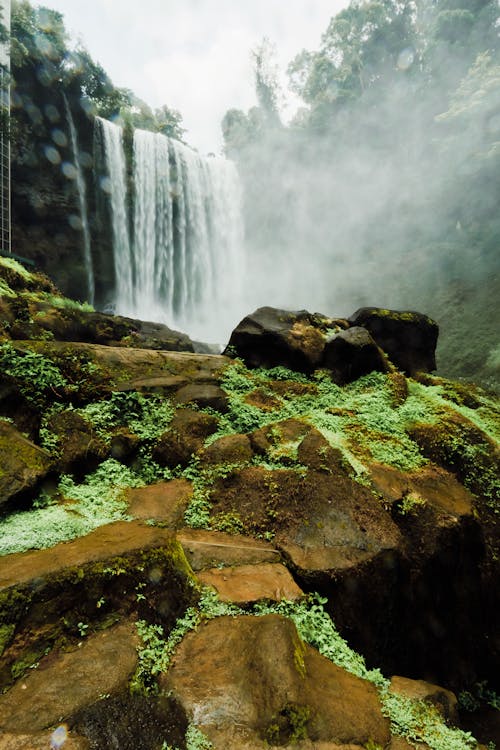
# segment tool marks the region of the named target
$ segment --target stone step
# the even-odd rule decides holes
[[[252,565],[268,562],[275,563],[280,561],[280,554],[270,543],[239,535],[232,535],[221,532],[198,530],[185,528],[177,533],[177,537],[192,568],[196,571],[213,568],[219,566],[231,566]]]
[[[214,568],[198,573],[197,577],[201,584],[213,587],[222,601],[238,604],[252,603],[263,599],[275,601],[299,599],[303,594],[302,589],[296,584],[288,570],[281,563],[263,563],[259,564],[224,568]]]

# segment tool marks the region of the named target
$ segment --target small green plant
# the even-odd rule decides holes
[[[13,378],[27,401],[37,406],[42,406],[52,401],[56,398],[62,399],[69,382],[64,378],[59,369],[48,359],[34,352],[28,351],[19,351],[7,342],[0,345],[0,368],[4,374]]]

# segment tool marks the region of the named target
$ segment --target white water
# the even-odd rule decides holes
[[[128,224],[126,177],[126,164],[123,146],[123,133],[122,128],[100,117],[96,117],[96,125],[100,130],[106,161],[108,181],[105,186],[105,192],[109,193],[111,206],[114,262],[116,285],[116,312],[126,313],[126,309],[132,308],[134,299],[133,270]],[[122,310],[118,309],[118,302]]]
[[[107,122],[106,129],[114,138],[105,151],[111,180],[114,241],[121,243],[115,250],[116,297],[115,312],[128,316],[165,323],[171,327],[183,330],[193,338],[211,342],[226,343],[231,331],[245,312],[241,297],[244,261],[240,182],[234,164],[222,158],[203,158],[179,142],[162,135],[140,130],[134,132],[134,204],[133,243],[126,245],[114,225],[128,226],[123,211],[126,204],[125,196],[112,174],[126,172],[121,135],[117,126]],[[112,159],[120,163],[113,166],[108,161]],[[114,191],[119,192],[113,201]]]
[[[75,126],[70,107],[65,94],[63,94],[67,119],[70,133],[74,164],[76,172],[76,181],[79,201],[80,217],[82,228],[84,255],[84,259],[87,281],[87,301],[92,305],[94,304],[95,288],[93,264],[91,250],[91,241],[88,220],[86,193],[86,185],[84,176],[80,161],[78,140]]]

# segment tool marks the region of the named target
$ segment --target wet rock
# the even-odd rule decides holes
[[[195,354],[188,352],[163,351],[117,346],[107,346],[81,342],[33,341],[29,342],[16,342],[16,347],[22,350],[32,350],[50,358],[63,358],[73,354],[77,357],[83,357],[98,368],[96,375],[87,371],[86,376],[91,379],[93,389],[105,380],[107,390],[133,389],[136,382],[142,382],[146,379],[177,377],[183,379],[176,382],[177,388],[184,382],[218,383],[221,371],[230,363],[229,359],[222,356]]]
[[[366,329],[359,326],[355,326],[337,334],[326,343],[323,360],[321,366],[331,371],[332,378],[336,383],[341,385],[351,382],[372,371],[387,372],[389,367],[383,353]]]
[[[182,550],[172,531],[135,522],[117,522],[100,528],[84,537],[46,549],[0,557],[0,622],[8,626],[7,640],[0,665],[0,690],[8,686],[58,643],[73,644],[83,631],[90,633],[109,622],[138,611],[141,617],[154,618],[170,627],[192,599],[192,574]]]
[[[226,750],[234,725],[244,731],[258,743],[267,739],[271,744],[285,745],[298,739],[362,746],[371,741],[385,747],[390,739],[389,722],[382,714],[377,691],[372,685],[340,669],[309,646],[302,643],[292,622],[276,614],[262,617],[223,617],[209,622],[197,631],[186,636],[180,645],[168,673],[161,677],[161,688],[172,692],[188,715],[214,741],[217,736],[216,750]]]
[[[300,598],[303,594],[286,568],[280,564],[261,563],[254,565],[241,565],[236,567],[214,568],[199,573],[197,577],[202,584],[210,586],[216,590],[219,597],[222,601],[240,604],[251,603],[264,599],[274,601],[280,601],[284,599],[292,601]]]
[[[252,538],[239,535],[232,535],[220,532],[190,529],[186,528],[177,533],[177,537],[193,570],[198,571],[219,566],[232,566],[255,565],[261,563],[277,563],[280,558],[279,552],[270,543]]]
[[[153,452],[153,458],[161,465],[173,468],[177,466],[186,467],[194,456],[202,447],[206,438],[217,430],[218,421],[215,416],[184,408],[176,411],[168,431],[164,433],[158,441]]]
[[[44,312],[43,316],[36,317],[40,328],[51,333],[56,341],[81,342],[113,346],[120,345],[155,350],[162,350],[184,352],[194,352],[193,344],[187,335],[170,329],[165,325],[105,314],[100,312],[88,312],[82,309],[64,308],[54,308],[48,303],[41,302],[37,305],[38,311]]]
[[[225,463],[229,464],[249,462],[253,456],[252,448],[248,436],[243,434],[224,436],[218,439],[200,453],[200,459],[203,464],[218,464]]]
[[[225,354],[239,356],[250,367],[267,367],[282,366],[307,373],[312,372],[321,363],[326,337],[318,324],[322,324],[324,331],[328,328],[330,321],[322,316],[314,316],[306,311],[291,312],[270,307],[262,307],[243,319],[233,331]]]
[[[430,372],[436,369],[435,352],[439,331],[437,323],[430,318],[417,312],[405,312],[366,307],[358,309],[349,319],[350,326],[360,326],[367,329],[380,348],[384,351],[395,366],[411,376],[417,372]]]
[[[0,419],[0,506],[21,495],[34,489],[49,472],[54,464],[48,453],[32,443],[25,437],[11,424]]]
[[[41,662],[37,669],[32,670],[6,693],[0,696],[0,731],[15,732],[21,727],[29,728],[33,731],[39,731],[60,723],[82,708],[97,701],[104,695],[117,692],[125,687],[136,666],[139,641],[134,623],[126,622],[89,638],[73,651],[52,655]]]
[[[192,495],[192,486],[190,482],[180,479],[155,484],[141,488],[128,489],[126,497],[129,503],[129,514],[136,519],[153,520],[161,523],[169,528],[179,528],[182,524],[184,514]]]

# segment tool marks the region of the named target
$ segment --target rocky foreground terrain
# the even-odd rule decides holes
[[[223,356],[200,353],[188,338],[165,327],[102,315],[60,296],[50,282],[8,258],[0,263],[0,750],[28,748],[183,750],[254,750],[277,747],[300,750],[456,750],[492,746],[500,739],[497,696],[500,643],[498,499],[499,481],[499,401],[478,388],[433,377],[437,324],[423,315],[366,308],[346,320],[263,308],[239,323]]]

